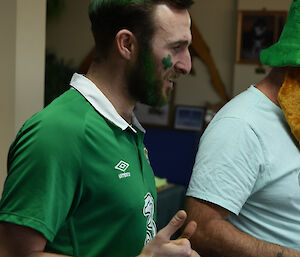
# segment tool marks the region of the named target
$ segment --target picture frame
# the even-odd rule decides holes
[[[138,102],[135,107],[134,112],[138,120],[143,126],[148,127],[149,127],[172,128],[174,109],[174,103],[175,91],[173,90],[168,103],[165,105],[161,107],[153,107]]]
[[[174,122],[174,128],[176,129],[194,131],[202,132],[204,128],[206,108],[204,107],[190,106],[178,105],[180,106],[176,106]]]
[[[260,51],[270,46],[278,41],[287,18],[287,11],[268,11],[264,10],[258,11],[246,11],[242,10],[238,12],[237,38],[236,59],[237,63],[254,63],[260,64]]]

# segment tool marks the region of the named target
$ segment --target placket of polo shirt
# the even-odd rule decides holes
[[[136,137],[137,141],[137,145],[139,157],[140,164],[143,180],[145,184],[145,176],[145,163],[146,159],[144,155],[144,148],[143,146],[144,134],[140,132],[137,132]]]
[[[140,139],[141,135],[140,137],[138,130],[134,127],[134,128],[137,132],[135,133],[132,129],[128,127],[126,130],[130,135],[133,139],[135,143],[136,149],[137,147],[137,152],[138,156],[140,169],[142,174],[141,174],[143,178],[143,183],[145,178],[144,179],[143,166],[143,161],[140,150],[141,146],[140,143]],[[143,138],[142,139],[143,141]]]

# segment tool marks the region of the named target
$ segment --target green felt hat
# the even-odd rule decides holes
[[[281,34],[279,41],[268,48],[261,51],[260,55],[260,59],[262,63],[266,65],[279,67],[288,66],[300,66],[300,0],[293,0],[286,23]]]

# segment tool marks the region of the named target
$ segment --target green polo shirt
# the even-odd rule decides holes
[[[132,126],[127,123],[116,111],[110,102],[92,82],[83,76],[74,73],[71,83],[72,88],[54,101],[44,109],[26,121],[10,148],[8,159],[8,176],[6,180],[0,206],[0,220],[30,227],[42,233],[48,241],[45,251],[80,257],[119,256],[135,256],[139,254],[145,243],[152,239],[156,233],[155,217],[156,191],[153,174],[143,142],[144,130],[134,116]]]

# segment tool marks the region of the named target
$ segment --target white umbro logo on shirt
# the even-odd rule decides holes
[[[124,161],[121,160],[115,167],[115,169],[119,170],[123,172],[125,172],[129,166],[129,164]]]
[[[124,161],[121,160],[115,167],[115,169],[120,171],[123,172],[118,175],[120,179],[128,177],[130,177],[130,172],[126,172],[127,168],[128,170],[129,164]]]

